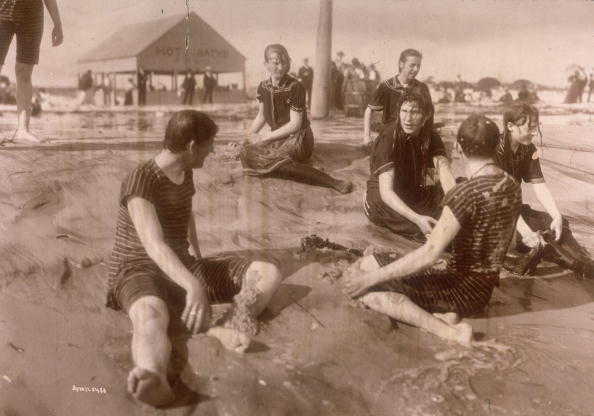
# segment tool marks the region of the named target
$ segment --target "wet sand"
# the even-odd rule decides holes
[[[157,410],[140,406],[126,393],[125,381],[132,364],[130,353],[131,328],[126,315],[104,308],[106,263],[112,246],[120,182],[129,170],[158,151],[167,113],[116,113],[46,114],[34,121],[34,129],[53,140],[48,145],[8,145],[0,148],[0,341],[0,411],[7,415],[147,414],[164,415],[550,415],[589,415],[594,407],[590,386],[594,384],[594,284],[549,264],[542,264],[536,277],[521,278],[505,274],[485,315],[469,319],[477,334],[477,346],[468,350],[369,311],[351,306],[333,277],[350,262],[343,252],[300,250],[301,238],[314,233],[351,248],[364,249],[370,244],[407,251],[415,245],[368,224],[361,207],[368,173],[368,159],[359,148],[361,120],[337,118],[312,124],[317,141],[314,163],[333,175],[352,180],[357,189],[350,195],[274,179],[259,180],[242,176],[239,162],[227,159],[226,144],[239,139],[246,124],[241,119],[253,111],[249,106],[239,109],[213,108],[221,128],[216,151],[203,170],[195,173],[196,192],[194,208],[203,253],[262,251],[282,262],[284,282],[262,321],[261,329],[246,355],[226,351],[217,340],[201,335],[190,338],[174,328],[174,369],[180,376],[175,388],[178,399],[170,408]],[[569,217],[577,238],[593,253],[594,152],[591,114],[555,114],[543,116],[545,151],[541,165],[563,214]],[[453,131],[468,109],[440,106],[436,118],[445,120],[444,140],[451,144]],[[14,122],[12,112],[0,118],[0,134],[7,134]]]

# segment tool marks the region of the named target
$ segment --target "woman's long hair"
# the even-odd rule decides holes
[[[542,133],[540,129],[539,117],[539,113],[537,108],[531,105],[524,103],[518,103],[507,108],[503,115],[503,130],[502,139],[499,146],[498,146],[496,155],[500,162],[504,163],[510,156],[511,148],[511,133],[507,126],[510,122],[518,127],[530,122],[530,119],[535,120],[538,126],[538,132],[540,140],[540,146],[542,150]]]
[[[416,139],[419,143],[419,153],[417,154],[414,145],[413,148],[414,153],[412,157],[414,175],[413,178],[413,183],[418,186],[425,186],[426,182],[427,164],[425,163],[429,149],[431,136],[433,128],[432,123],[426,120],[419,133]],[[402,175],[405,172],[401,172],[407,164],[405,150],[407,133],[402,128],[400,120],[399,110],[395,121],[396,125],[395,132],[397,140],[394,141],[395,150],[401,159],[396,161],[396,174]],[[429,111],[428,106],[423,96],[414,92],[407,91],[403,95],[400,100],[398,108],[400,108],[405,102],[414,103],[422,110],[425,117]]]

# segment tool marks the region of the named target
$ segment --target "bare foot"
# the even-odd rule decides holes
[[[130,371],[128,378],[128,391],[138,401],[155,407],[164,405],[171,402],[175,397],[165,375],[159,375],[158,373],[142,368],[136,367]]]
[[[336,181],[339,183],[333,188],[339,192],[339,193],[343,194],[347,194],[353,191],[353,183],[347,180],[343,180],[341,181]]]
[[[443,321],[449,325],[452,326],[459,323],[460,321],[459,315],[453,312],[448,312],[450,313],[433,313],[434,316],[439,319]]]
[[[43,142],[43,140],[39,138],[30,132],[31,131],[25,130],[21,129],[17,130],[14,137],[16,141],[25,141],[39,143]]]
[[[473,331],[472,326],[467,323],[462,322],[451,326],[456,330],[457,334],[453,340],[454,340],[463,345],[469,347],[472,345]]]
[[[235,329],[217,326],[211,328],[207,331],[207,335],[211,336],[218,339],[222,343],[224,347],[230,350],[240,353],[244,353],[248,348],[250,343],[250,339],[247,335]]]

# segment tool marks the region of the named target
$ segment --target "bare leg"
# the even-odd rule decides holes
[[[32,73],[34,65],[17,62],[15,66],[16,82],[17,87],[16,92],[17,111],[18,123],[15,139],[21,141],[41,142],[42,141],[29,131],[29,123],[31,114],[32,92]]]
[[[295,162],[292,162],[281,167],[274,172],[271,176],[295,181],[311,185],[331,188],[343,194],[351,192],[353,188],[352,182],[345,180],[341,180],[335,179],[327,174],[311,166]]]
[[[461,323],[455,325],[451,325],[442,320],[437,318],[418,306],[407,297],[399,293],[391,292],[373,292],[358,298],[371,309],[387,315],[399,321],[416,326],[442,338],[455,341],[466,346],[470,346],[472,339],[472,328],[469,324]]]
[[[135,366],[128,375],[128,391],[138,401],[154,406],[164,405],[172,401],[174,396],[166,376],[171,353],[171,344],[167,334],[169,319],[168,309],[164,301],[154,296],[145,296],[134,302],[130,309],[129,314],[133,324],[132,355]]]
[[[248,347],[250,342],[249,335],[254,336],[257,332],[257,323],[254,319],[263,312],[281,283],[282,277],[278,268],[271,263],[256,261],[251,263],[246,271],[246,280],[242,289],[235,299],[228,317],[223,326],[214,327],[208,330],[207,334],[216,338],[227,348],[239,352],[244,352]]]

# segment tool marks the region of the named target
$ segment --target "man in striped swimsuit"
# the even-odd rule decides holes
[[[494,122],[482,116],[472,115],[461,124],[458,133],[458,144],[465,163],[466,173],[469,180],[457,185],[446,194],[443,211],[440,218],[425,244],[418,249],[395,261],[390,256],[374,255],[365,257],[358,265],[360,270],[349,270],[345,278],[344,291],[351,296],[357,296],[367,306],[393,318],[422,328],[438,336],[469,345],[472,339],[472,328],[467,323],[458,323],[459,315],[467,315],[481,312],[487,305],[498,280],[504,257],[514,232],[521,206],[521,187],[514,179],[495,164],[495,150],[499,137],[499,131]],[[451,259],[445,270],[430,269],[451,243]]]
[[[250,315],[257,316],[264,310],[280,283],[281,277],[277,266],[264,261],[255,261],[233,256],[201,258],[192,209],[192,197],[195,192],[192,170],[202,168],[205,158],[212,152],[217,126],[206,114],[191,110],[176,112],[167,125],[162,151],[154,158],[133,170],[123,182],[119,199],[119,212],[114,246],[110,262],[107,301],[107,306],[127,311],[133,326],[132,352],[134,367],[128,377],[128,390],[137,400],[155,406],[167,404],[174,398],[166,373],[171,353],[171,344],[167,334],[170,317],[179,318],[190,332],[197,333],[208,328],[210,321],[210,303],[230,302],[240,291],[252,297],[248,307]],[[227,346],[243,336],[232,329],[217,327],[208,330],[208,334],[218,338]],[[191,247],[194,257],[188,252]]]
[[[10,140],[40,142],[38,138],[28,130],[31,113],[32,91],[32,72],[39,59],[39,50],[43,32],[43,23],[44,17],[43,6],[44,2],[54,24],[54,28],[52,32],[52,45],[57,46],[61,44],[63,39],[62,28],[58,8],[55,0],[0,0],[0,71],[13,38],[16,33],[17,43],[17,53],[15,69],[17,88],[16,95],[18,123],[17,130]],[[0,138],[0,144],[7,140]]]

